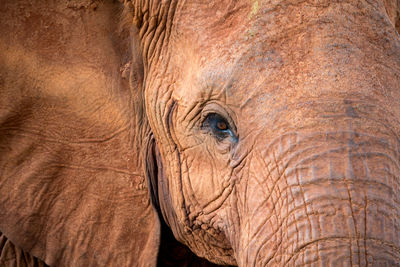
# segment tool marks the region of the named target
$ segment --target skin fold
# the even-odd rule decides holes
[[[7,1],[0,9],[0,162],[0,265],[44,266],[211,266],[215,264],[246,266],[397,266],[400,261],[400,121],[400,2],[396,0],[330,0],[157,1],[89,1]]]

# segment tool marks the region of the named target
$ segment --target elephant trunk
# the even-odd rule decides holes
[[[400,191],[399,176],[399,144],[397,138],[391,138],[387,135],[370,135],[350,129],[345,131],[326,131],[317,133],[289,134],[280,137],[250,160],[252,166],[248,170],[249,177],[238,182],[234,200],[240,218],[239,227],[231,230],[231,236],[239,266],[309,266],[316,264],[320,266],[398,266],[400,259],[400,196],[395,193]],[[266,171],[261,175],[255,171],[261,168]]]

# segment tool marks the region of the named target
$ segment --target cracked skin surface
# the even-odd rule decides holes
[[[6,1],[0,8],[0,266],[210,266],[214,264],[248,266],[398,266],[400,259],[400,122],[400,3],[396,0],[376,0],[176,1],[60,1],[53,3],[33,1]]]

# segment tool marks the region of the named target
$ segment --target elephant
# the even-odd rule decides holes
[[[225,265],[248,266],[400,266],[400,0],[227,0],[213,1],[191,0],[63,0],[57,1],[5,0],[0,8],[0,266],[208,266]]]

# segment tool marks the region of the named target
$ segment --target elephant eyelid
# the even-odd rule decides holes
[[[222,116],[216,113],[210,113],[208,114],[207,114],[204,120],[203,120],[201,128],[206,130],[210,132],[220,141],[221,141],[229,137],[234,141],[237,142],[237,138],[233,131],[233,130],[231,126],[228,121]]]

